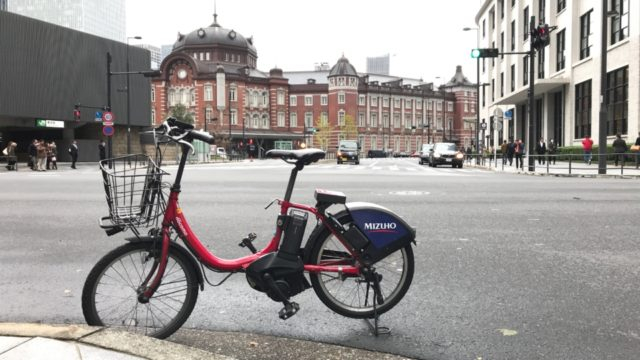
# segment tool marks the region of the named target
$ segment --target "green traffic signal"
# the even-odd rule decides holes
[[[472,49],[471,54],[471,58],[479,58],[481,54],[481,53],[480,49]]]
[[[494,58],[499,56],[499,49],[497,48],[480,48],[478,49],[472,49],[471,53],[471,57],[474,58]]]

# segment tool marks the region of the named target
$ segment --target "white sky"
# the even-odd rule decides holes
[[[315,63],[326,62],[332,67],[343,53],[359,72],[366,72],[366,57],[391,54],[390,75],[421,79],[427,82],[443,83],[441,77],[448,79],[454,75],[456,65],[462,65],[465,76],[472,82],[476,82],[476,61],[470,57],[470,50],[476,46],[476,31],[463,31],[463,27],[475,27],[475,17],[484,0],[324,0],[320,1],[298,0],[217,0],[218,23],[225,28],[232,29],[246,37],[253,36],[258,53],[258,69],[265,71],[277,66],[285,71],[313,70]],[[142,40],[130,40],[131,44],[138,42],[157,46],[174,43],[178,32],[185,34],[213,23],[214,0],[127,0],[127,36],[142,36]]]

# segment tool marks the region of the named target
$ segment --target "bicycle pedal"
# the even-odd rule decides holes
[[[282,320],[286,320],[294,315],[298,312],[300,308],[298,303],[294,302],[290,302],[290,303],[285,305],[279,312],[279,316]]]

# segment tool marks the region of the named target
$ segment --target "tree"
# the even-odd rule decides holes
[[[344,139],[357,139],[358,134],[356,125],[355,120],[352,116],[348,115],[345,115],[344,120],[344,125],[340,126],[340,131],[344,137]]]
[[[326,151],[328,150],[329,141],[333,128],[329,122],[321,117],[316,120],[316,126],[315,124],[316,131],[315,136],[320,144],[321,148]]]
[[[176,118],[178,120],[185,123],[192,124],[194,123],[194,119],[193,114],[188,111],[187,107],[182,104],[178,104],[172,108],[171,111],[171,116]]]

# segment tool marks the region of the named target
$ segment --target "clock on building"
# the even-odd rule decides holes
[[[184,69],[180,69],[177,74],[178,78],[181,79],[185,79],[187,75],[187,71]]]

